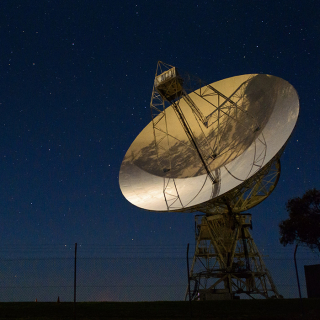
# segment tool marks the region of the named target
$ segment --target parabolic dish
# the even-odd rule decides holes
[[[200,88],[180,99],[178,103],[191,130],[204,160],[201,160],[197,151],[190,141],[172,105],[165,109],[166,117],[160,115],[147,125],[132,143],[125,156],[120,169],[119,180],[121,190],[126,199],[134,205],[147,210],[158,211],[180,211],[199,205],[216,198],[239,186],[255,174],[276,157],[283,148],[295,127],[299,112],[299,101],[297,93],[291,84],[281,78],[264,74],[248,74],[225,79]],[[157,123],[157,130],[166,132],[167,150],[160,154],[156,147],[153,123]],[[188,103],[188,99],[194,103],[206,119],[205,123],[201,122]],[[203,164],[204,161],[215,180],[213,184]],[[168,201],[175,205],[168,207]]]

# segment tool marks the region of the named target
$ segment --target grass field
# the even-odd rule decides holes
[[[218,320],[223,319],[262,320],[266,319],[279,320],[293,320],[297,319],[320,320],[320,299],[303,299],[303,307],[304,311],[303,315],[300,300],[296,299],[285,299],[279,300],[245,300],[192,302],[192,319],[213,319]],[[175,302],[163,302],[81,302],[76,304],[76,319],[87,320],[110,319],[114,320],[127,319],[155,319],[159,320],[184,319],[191,319],[189,303],[181,301]],[[0,303],[0,319],[54,320],[59,319],[63,320],[74,319],[74,304],[66,302],[62,303],[40,302],[9,302],[7,303]]]

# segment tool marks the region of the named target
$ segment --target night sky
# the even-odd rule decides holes
[[[282,171],[278,186],[268,199],[249,212],[253,214],[253,235],[258,246],[269,246],[280,249],[278,224],[288,216],[284,204],[290,197],[300,196],[311,187],[320,188],[319,160],[320,116],[320,79],[320,7],[318,1],[122,1],[53,1],[2,0],[0,6],[0,106],[1,110],[0,133],[0,178],[0,246],[2,255],[10,256],[18,247],[25,246],[24,254],[28,254],[28,247],[57,246],[78,244],[104,246],[122,245],[181,246],[184,253],[187,242],[194,242],[194,215],[185,213],[164,213],[148,212],[133,206],[122,196],[118,180],[120,165],[127,150],[137,135],[151,120],[149,107],[157,61],[161,60],[198,76],[209,83],[240,74],[265,73],[283,78],[294,86],[300,98],[300,113],[297,125],[281,158]]]

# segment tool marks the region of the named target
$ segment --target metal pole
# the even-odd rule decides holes
[[[77,256],[77,243],[75,243],[75,250],[74,267],[74,320],[76,320],[76,264],[77,260],[76,262]]]
[[[190,289],[190,281],[189,264],[189,244],[188,242],[187,249],[187,265],[188,281],[188,287],[189,299],[190,315],[191,319],[193,317],[192,308],[191,296]]]
[[[294,259],[296,274],[298,286],[299,294],[299,298],[302,299],[301,294],[300,285],[298,271],[296,260],[296,254],[298,246],[298,245],[297,243],[295,248],[294,255]]]
[[[300,283],[299,278],[297,265],[296,260],[296,254],[298,246],[298,245],[297,243],[295,248],[294,255],[294,259],[296,274],[298,286],[300,302],[301,302],[301,309],[303,315],[304,313],[304,311],[302,298],[301,294]]]

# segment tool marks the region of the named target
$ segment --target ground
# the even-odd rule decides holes
[[[268,300],[243,300],[192,302],[192,315],[189,302],[178,301],[176,302],[169,301],[157,302],[133,302],[129,303],[121,302],[81,302],[76,304],[76,309],[74,309],[74,304],[70,302],[59,303],[45,302],[24,302],[0,303],[0,319],[56,320],[79,319],[84,320],[113,319],[111,320],[130,319],[146,319],[150,320],[155,319],[160,320],[183,319],[213,319],[218,320],[223,319],[231,320],[235,319],[240,320],[264,320],[268,319],[277,320],[292,320],[299,319],[318,320],[320,312],[320,299],[304,299],[301,301],[298,299],[272,299]]]

